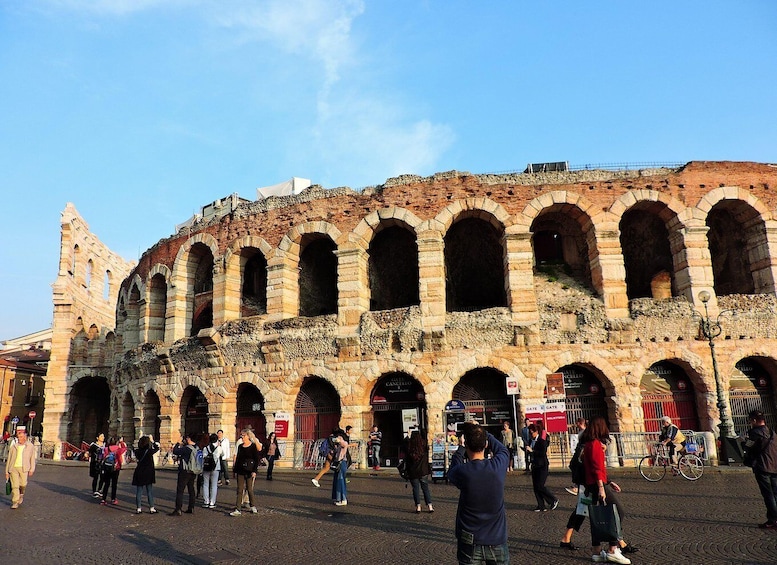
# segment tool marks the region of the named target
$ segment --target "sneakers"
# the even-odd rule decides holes
[[[236,509],[229,513],[229,516],[233,516],[234,517],[239,516],[243,513],[238,509]]]
[[[428,508],[429,513],[433,513],[435,511],[432,504],[430,504],[429,503]]]
[[[572,495],[577,496],[578,494],[578,488],[576,487],[567,487],[566,486],[565,491]]]
[[[141,508],[137,508],[136,512],[137,514],[141,514],[142,513],[142,509]]]
[[[214,503],[208,506],[209,509],[214,509],[216,508],[216,504]]]
[[[100,498],[102,496],[101,492],[97,491],[94,491],[92,496],[95,498]]]
[[[558,507],[559,503],[559,501],[557,498],[553,503],[550,509],[553,510],[554,510]]]
[[[421,506],[417,504],[415,512],[416,514],[420,514],[421,510]]]
[[[333,503],[337,506],[343,506],[347,505],[347,500],[343,500],[341,501],[336,501]]]
[[[204,508],[210,508],[210,503],[208,502],[204,502],[201,507]]]
[[[154,507],[151,507],[149,511],[150,514],[154,514],[158,512],[157,511]]]
[[[601,551],[600,553],[592,555],[592,561],[595,562],[606,562],[606,551]]]
[[[626,557],[622,554],[620,549],[616,547],[612,553],[607,552],[603,552],[606,562],[616,563],[626,565],[631,565],[631,560]]]
[[[19,508],[19,504],[17,503],[13,503],[10,508],[13,509],[17,509]]]
[[[113,505],[118,505],[118,501],[117,499],[113,499],[111,503]]]
[[[252,506],[250,507],[250,511],[253,515],[254,514],[258,513],[258,511],[256,507],[254,506]]]
[[[182,512],[180,509],[176,509],[174,510],[167,515],[171,516],[182,516]]]
[[[310,480],[311,481],[315,487],[320,488],[320,484],[318,480],[314,478]]]
[[[102,500],[99,504],[104,506],[108,504],[109,503],[105,500]]]
[[[757,526],[761,529],[777,529],[777,522],[775,522],[768,521],[766,522]]]

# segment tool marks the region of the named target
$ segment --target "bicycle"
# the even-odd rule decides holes
[[[651,482],[660,481],[666,474],[668,467],[672,469],[673,474],[680,474],[686,479],[692,481],[698,480],[703,475],[704,467],[703,460],[696,453],[696,443],[688,442],[682,452],[678,454],[678,463],[673,465],[667,446],[660,443],[655,444],[651,449],[652,453],[642,458],[639,464],[639,470],[642,477]]]

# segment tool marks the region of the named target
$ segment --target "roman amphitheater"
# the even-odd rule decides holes
[[[384,457],[393,459],[408,421],[432,433],[443,433],[451,400],[470,417],[498,430],[503,419],[520,422],[527,407],[543,405],[550,375],[562,373],[566,423],[601,413],[620,434],[654,432],[666,413],[684,429],[717,432],[719,394],[738,433],[744,428],[748,410],[758,406],[775,425],[775,386],[777,382],[777,166],[757,163],[691,162],[683,166],[633,170],[595,170],[480,175],[453,171],[426,177],[404,175],[364,189],[310,187],[295,195],[248,200],[232,195],[204,206],[201,213],[130,263],[115,255],[95,236],[70,203],[63,213],[61,259],[54,287],[54,335],[46,388],[44,441],[58,445],[88,440],[101,431],[134,440],[149,432],[166,443],[184,432],[225,430],[229,436],[250,423],[260,436],[277,428],[286,442],[284,465],[303,466],[312,441],[327,434],[336,424],[351,425],[357,439],[375,422],[384,432]],[[701,331],[705,307],[722,332],[714,341],[717,381],[709,342]]]

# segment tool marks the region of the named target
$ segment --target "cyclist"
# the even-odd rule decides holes
[[[685,438],[684,434],[680,431],[678,427],[672,423],[672,419],[668,416],[663,416],[662,421],[663,425],[659,440],[662,444],[668,447],[671,462],[673,467],[676,467],[677,463],[677,459],[676,452],[682,450],[684,446]]]

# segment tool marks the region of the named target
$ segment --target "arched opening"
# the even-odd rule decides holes
[[[576,433],[576,421],[581,417],[588,421],[595,416],[603,416],[609,424],[609,417],[605,394],[605,389],[597,375],[589,369],[582,365],[566,365],[557,371],[563,374],[567,428],[570,433]]]
[[[336,246],[332,240],[319,234],[306,234],[300,243],[301,251],[299,261],[299,315],[309,317],[336,313],[338,296],[337,283],[337,259],[335,255]]]
[[[141,433],[145,435],[151,434],[157,442],[159,441],[161,428],[161,406],[159,398],[155,391],[149,390],[145,395],[143,402],[143,415]]]
[[[202,329],[212,327],[213,313],[212,309],[213,295],[213,270],[214,260],[212,252],[206,244],[196,243],[190,248],[187,264],[187,272],[188,282],[192,291],[192,302],[190,306],[191,316],[191,324],[190,335],[195,336]]]
[[[70,420],[68,427],[66,440],[70,443],[77,445],[82,441],[90,442],[101,433],[109,435],[110,399],[110,391],[107,379],[100,377],[85,377],[78,380],[73,386],[69,395],[69,410]]]
[[[79,264],[80,248],[78,244],[75,244],[73,248],[73,253],[71,259],[70,275],[75,278],[77,283],[77,268]]]
[[[661,361],[650,366],[642,377],[640,385],[645,431],[650,432],[659,432],[662,426],[661,419],[665,416],[671,417],[675,425],[682,429],[689,430],[699,430],[699,425],[694,390],[691,380],[683,369],[677,365],[668,361]]]
[[[372,422],[366,423],[365,428],[374,424],[383,432],[380,452],[381,464],[389,465],[384,460],[389,459],[394,465],[397,460],[402,440],[411,427],[415,426],[425,434],[428,428],[425,393],[422,385],[413,376],[400,372],[393,372],[383,375],[376,383],[372,392],[370,401],[372,408]]]
[[[112,274],[110,270],[106,270],[104,275],[103,286],[103,299],[107,301],[110,299],[111,288],[112,280]]]
[[[187,386],[183,393],[181,401],[182,425],[183,434],[190,435],[202,434],[208,432],[208,404],[207,400],[199,388],[192,386]]]
[[[624,213],[619,225],[621,246],[623,254],[626,276],[627,296],[629,300],[639,298],[667,298],[676,295],[674,267],[668,232],[665,221],[659,214],[658,210],[645,208],[649,204],[638,205]]]
[[[124,343],[125,349],[131,349],[137,346],[141,341],[139,333],[140,303],[140,291],[134,283],[131,287],[126,311],[127,315],[124,325]]]
[[[370,243],[368,268],[371,297],[370,302],[370,310],[375,311],[406,307],[419,304],[419,285],[418,250],[415,235],[409,230],[400,226],[389,226],[377,233]]]
[[[588,223],[588,218],[577,208],[570,208],[565,205],[562,211],[553,207],[542,212],[532,223],[531,230],[535,264],[535,272],[557,277],[562,272],[570,277],[587,289],[593,289],[590,269],[589,246],[581,222]]]
[[[446,233],[444,240],[445,273],[446,281],[446,308],[448,312],[463,311],[474,311],[494,307],[507,307],[507,297],[505,288],[505,253],[503,243],[503,230],[482,219],[468,217],[455,222]]]
[[[730,391],[729,396],[734,427],[738,434],[747,431],[749,427],[748,414],[754,410],[759,410],[764,414],[766,422],[770,429],[777,429],[777,407],[775,406],[774,383],[770,373],[766,367],[775,368],[774,360],[765,358],[747,357],[736,363],[734,370],[731,374],[729,383]]]
[[[341,415],[340,398],[333,385],[321,377],[307,376],[304,381],[297,396],[295,403],[295,441],[311,443],[320,438],[329,436],[334,428],[338,428]]]
[[[264,413],[264,397],[255,385],[248,383],[241,383],[238,388],[237,399],[236,438],[241,436],[239,431],[250,426],[258,438],[263,442],[266,437],[266,419]]]
[[[240,261],[242,275],[241,298],[241,317],[248,317],[267,313],[267,262],[263,254],[257,248],[245,248],[241,250]]]
[[[512,397],[507,394],[505,374],[493,368],[478,368],[469,371],[463,375],[454,388],[452,394],[452,399],[462,401],[465,407],[466,420],[475,420],[483,426],[496,437],[500,437],[503,422],[507,420],[514,423],[514,403]]]
[[[770,292],[773,287],[773,280],[769,263],[761,259],[769,256],[765,225],[757,211],[742,201],[734,200],[724,200],[713,206],[707,217],[706,224],[709,228],[707,235],[712,264],[715,293],[719,296],[734,294],[748,294]]]
[[[151,279],[149,284],[148,335],[148,342],[165,342],[166,313],[167,309],[167,283],[163,274],[157,273]]]
[[[123,398],[121,408],[121,420],[119,432],[119,436],[123,436],[128,446],[134,445],[135,439],[135,424],[134,420],[135,412],[135,408],[134,401],[131,394],[128,391]]]
[[[92,277],[93,267],[93,263],[92,259],[88,259],[86,267],[85,280],[85,286],[88,292],[91,290]]]

